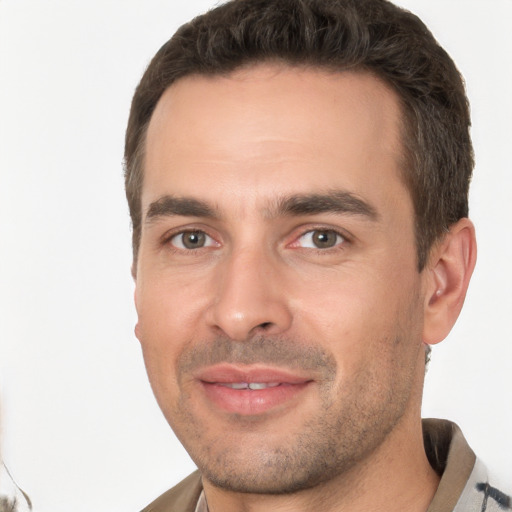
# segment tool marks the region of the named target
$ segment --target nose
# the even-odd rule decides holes
[[[276,335],[285,332],[290,326],[292,322],[292,316],[289,306],[289,301],[285,279],[276,259],[262,250],[245,250],[238,253],[233,252],[222,264],[215,276],[214,295],[213,303],[209,311],[209,321],[214,330],[236,341],[245,341],[258,334]]]

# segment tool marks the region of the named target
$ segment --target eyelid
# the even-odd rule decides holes
[[[188,231],[182,232],[176,234],[171,237],[169,241],[171,245],[178,249],[183,250],[199,250],[204,248],[211,247],[216,245],[214,239],[207,234],[203,232],[195,231]],[[186,235],[191,233],[204,235],[205,239],[205,244],[195,248],[186,247],[183,242],[183,237]]]
[[[327,252],[330,250],[336,250],[341,248],[339,247],[353,242],[353,236],[348,233],[344,230],[337,227],[322,225],[314,225],[312,226],[302,227],[298,233],[294,235],[291,243],[287,244],[288,247],[301,249],[301,248],[321,251],[322,252]],[[343,239],[334,246],[327,248],[315,248],[301,247],[298,242],[302,237],[315,232],[323,232],[332,232]]]
[[[178,251],[197,251],[203,248],[219,247],[222,245],[217,236],[214,236],[207,227],[195,225],[181,226],[173,228],[165,232],[160,238],[160,244],[163,246],[170,246]],[[300,249],[302,247],[297,243],[301,238],[310,233],[317,231],[321,231],[334,232],[343,239],[331,248],[316,248],[316,250],[323,252],[339,249],[341,245],[352,244],[355,237],[345,230],[338,227],[323,224],[321,225],[313,225],[303,226],[294,230],[290,237],[292,241],[285,244],[286,247],[296,248]],[[177,247],[170,242],[179,235],[194,232],[203,233],[210,241],[208,245],[195,249],[190,249]],[[315,251],[315,248],[310,249]]]
[[[332,231],[327,231],[313,230],[303,234],[297,241],[302,241],[303,245],[301,246],[305,248],[316,249],[320,249],[325,250],[332,249],[342,244],[346,240],[339,233]],[[335,235],[334,245],[325,247],[316,247],[314,240],[315,233],[319,233],[317,232],[330,233]]]
[[[202,226],[182,226],[170,229],[163,234],[160,238],[160,244],[164,246],[169,246],[178,251],[197,251],[204,248],[219,247],[220,243],[217,238],[210,233],[209,230]],[[194,249],[189,249],[185,247],[178,247],[172,243],[172,240],[181,235],[187,234],[185,233],[203,233],[210,241],[207,245]]]

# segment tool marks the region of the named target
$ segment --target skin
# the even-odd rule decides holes
[[[329,73],[317,70],[261,65],[218,78],[194,76],[179,80],[166,91],[155,109],[148,131],[142,203],[144,218],[136,276],[137,331],[153,391],[166,418],[202,472],[209,512],[279,510],[426,510],[439,481],[426,459],[422,444],[420,409],[424,370],[424,342],[434,343],[445,337],[459,312],[474,262],[474,231],[465,218],[433,250],[427,269],[418,274],[412,200],[400,177],[400,106],[395,94],[375,77],[361,73]],[[205,370],[221,363],[258,383],[268,369],[301,379],[301,387],[273,403],[269,393],[236,395],[249,397],[226,408],[225,389],[205,384]],[[330,199],[325,212],[317,205],[319,196]],[[220,390],[221,402],[206,390]]]

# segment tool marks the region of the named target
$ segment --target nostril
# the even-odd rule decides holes
[[[257,335],[263,336],[271,334],[276,325],[274,322],[268,321],[270,322],[263,322],[256,325],[255,326],[255,327],[251,329],[249,334],[248,335],[249,339],[253,336],[259,336]]]

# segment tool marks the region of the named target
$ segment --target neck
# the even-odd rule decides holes
[[[270,510],[278,512],[308,512],[312,510],[319,512],[355,512],[401,510],[412,512],[425,512],[433,498],[440,479],[428,462],[424,448],[420,416],[414,419],[404,417],[380,447],[355,467],[331,480],[315,487],[292,494],[280,495],[259,495],[236,493],[215,487],[207,481],[203,481],[209,512],[262,512]]]

